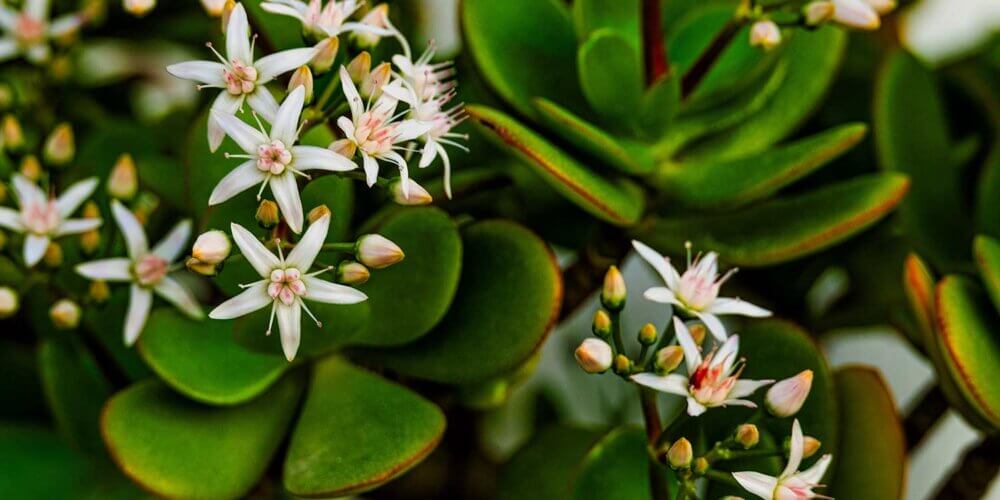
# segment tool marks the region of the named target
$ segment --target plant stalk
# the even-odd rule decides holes
[[[662,432],[662,423],[656,401],[656,394],[651,390],[644,387],[638,387],[645,425],[648,447],[655,457],[657,443]],[[665,471],[659,463],[651,459],[648,464],[648,470],[652,500],[670,500],[670,495]]]
[[[684,75],[681,81],[681,96],[682,100],[690,97],[707,75],[711,69],[739,31],[743,23],[736,19],[730,19],[724,26],[721,31],[717,34],[708,47],[699,57],[689,70]]]
[[[643,0],[642,5],[642,26],[644,57],[647,85],[651,85],[661,77],[669,73],[669,66],[664,39],[662,24],[661,0]]]

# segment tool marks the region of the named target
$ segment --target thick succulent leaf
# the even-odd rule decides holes
[[[841,432],[840,444],[828,494],[836,498],[877,498],[881,499],[902,498],[906,481],[906,448],[901,424],[890,392],[878,372],[873,369],[864,367],[847,367],[839,370],[834,374]]]
[[[968,278],[951,275],[942,279],[937,286],[935,296],[935,308],[939,338],[943,351],[942,355],[949,373],[965,398],[991,425],[993,430],[1000,426],[1000,387],[995,382],[1000,379],[1000,339],[995,335],[1000,329],[1000,318],[985,292],[975,283]]]
[[[114,460],[126,474],[149,491],[167,497],[236,498],[247,494],[262,477],[274,453],[282,441],[296,409],[304,386],[304,378],[295,373],[284,378],[255,400],[240,406],[226,407],[209,407],[189,400],[175,393],[159,381],[149,380],[137,383],[118,393],[106,404],[101,424],[105,442]]]
[[[885,173],[864,176],[799,195],[776,199],[732,213],[654,219],[637,231],[642,240],[666,253],[676,253],[690,240],[696,248],[707,248],[718,252],[725,261],[742,266],[761,266],[789,261],[832,246],[867,228],[892,211],[906,193],[909,183],[904,175]]]
[[[574,500],[630,500],[651,498],[648,470],[649,461],[645,434],[640,428],[622,427],[610,432],[589,450],[578,467],[578,471],[572,486],[572,494],[570,498]]]
[[[580,47],[578,53],[579,80],[584,95],[593,110],[610,126],[621,130],[634,121],[642,100],[644,87],[644,76],[639,52],[633,47],[625,37],[608,28],[595,31]]]
[[[45,395],[58,428],[71,444],[82,451],[102,454],[104,450],[98,423],[104,401],[111,395],[112,389],[94,359],[77,338],[69,335],[53,335],[39,346],[38,363]]]
[[[539,117],[552,131],[582,150],[629,174],[640,174],[648,172],[653,169],[654,163],[648,152],[649,147],[626,138],[613,137],[601,129],[551,101],[544,99],[536,99],[535,104]]]
[[[359,288],[367,294],[371,317],[379,320],[368,322],[364,332],[354,340],[359,344],[380,346],[399,345],[418,339],[432,329],[445,315],[458,287],[462,258],[462,244],[456,225],[448,215],[438,208],[421,207],[401,210],[378,224],[371,230],[388,238],[400,246],[405,254],[404,260],[390,268],[373,271],[370,281]]]
[[[523,227],[506,221],[492,220],[473,224],[463,230],[463,272],[453,304],[441,324],[418,341],[396,349],[363,351],[364,356],[402,374],[448,384],[466,384],[481,381],[512,370],[524,363],[539,347],[556,319],[561,301],[562,291],[561,274],[552,254],[543,241]]]
[[[572,14],[578,36],[581,41],[587,40],[596,30],[610,30],[625,39],[636,53],[642,53],[642,43],[640,39],[640,24],[641,6],[639,0],[579,0],[572,3]]]
[[[161,308],[153,312],[138,343],[138,349],[143,358],[162,380],[179,392],[197,401],[217,405],[233,405],[252,399],[270,387],[286,370],[288,363],[283,356],[249,351],[235,342],[232,335],[232,322],[209,320],[198,321],[189,319],[173,309]]]
[[[414,392],[350,364],[342,359],[331,357],[319,362],[315,367],[305,404],[291,440],[284,466],[284,483],[287,490],[296,496],[309,497],[331,497],[352,495],[372,489],[399,476],[420,462],[438,445],[445,428],[445,418],[440,409]]]
[[[980,176],[976,208],[977,230],[996,238],[1000,238],[1000,217],[996,216],[1000,213],[1000,138],[998,138],[986,161]]]
[[[624,179],[613,181],[604,178],[585,167],[567,154],[512,118],[496,110],[481,106],[469,105],[466,111],[496,143],[512,152],[529,166],[556,190],[568,199],[596,217],[613,224],[623,226],[635,224],[642,215],[645,202],[640,189],[632,183]]]
[[[687,206],[704,209],[734,208],[769,197],[782,188],[800,179],[824,165],[858,143],[866,134],[866,127],[862,124],[853,124],[839,127],[781,147],[738,159],[715,161],[710,160],[700,163],[668,163],[658,171],[653,182],[674,199]]]
[[[572,484],[577,475],[577,469],[582,459],[601,436],[599,432],[559,426],[550,426],[537,431],[535,436],[501,469],[498,488],[498,496],[500,500],[521,500],[535,498],[557,499],[566,497],[572,489]]]
[[[577,82],[576,53],[576,38],[567,7],[560,0],[464,0],[462,4],[462,20],[465,42],[479,69],[487,81],[503,99],[525,116],[534,117],[533,97],[544,97],[575,110],[587,109]]]
[[[886,169],[906,173],[913,182],[912,191],[900,208],[900,214],[907,234],[930,261],[947,269],[953,269],[967,260],[967,243],[972,237],[969,214],[965,211],[962,190],[961,170],[953,162],[945,112],[933,75],[912,56],[901,50],[888,59],[879,76],[876,87],[874,126],[877,149],[881,166]]]
[[[637,117],[639,130],[636,132],[641,136],[650,140],[660,139],[671,125],[679,111],[681,99],[680,77],[674,73],[662,77],[652,84],[645,93]]]
[[[978,236],[974,242],[974,255],[976,264],[983,282],[998,313],[1000,313],[1000,242],[996,239],[986,236]]]

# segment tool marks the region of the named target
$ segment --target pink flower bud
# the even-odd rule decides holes
[[[427,190],[411,179],[407,179],[405,190],[402,180],[396,180],[391,185],[391,191],[394,202],[401,205],[408,206],[426,205],[433,202],[433,198]]]
[[[794,415],[800,410],[810,392],[814,373],[810,370],[804,370],[793,377],[782,380],[772,386],[766,394],[765,403],[769,412],[776,416],[784,418]]]
[[[380,269],[388,267],[402,261],[405,255],[400,247],[390,240],[378,234],[370,234],[361,237],[358,241],[356,247],[356,255],[361,263],[373,269]]]
[[[226,259],[229,255],[231,250],[231,243],[229,238],[224,231],[217,230],[213,230],[201,234],[194,243],[192,251],[192,256],[202,263],[215,265],[220,263]]]
[[[607,370],[611,367],[613,359],[612,349],[608,343],[598,339],[590,338],[583,341],[579,347],[575,350],[574,355],[579,365],[585,372],[593,374],[597,373],[601,373]]]

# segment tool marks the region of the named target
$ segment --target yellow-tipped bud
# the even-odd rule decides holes
[[[35,155],[26,155],[22,160],[19,171],[22,175],[32,181],[36,182],[42,177],[42,167],[40,162]]]
[[[320,219],[326,216],[331,216],[332,218],[332,213],[328,206],[323,204],[313,208],[307,215],[307,219],[309,223],[314,223]]]
[[[346,67],[346,69],[353,82],[357,85],[361,84],[366,76],[370,73],[372,62],[370,53],[366,51],[363,51],[351,60]]]
[[[229,256],[232,247],[229,236],[224,232],[220,230],[211,230],[199,235],[192,248],[192,257],[205,264],[214,265],[220,264]]]
[[[810,392],[814,373],[810,370],[804,370],[793,377],[782,380],[775,384],[767,391],[765,399],[765,406],[772,415],[783,418],[795,415],[801,408]]]
[[[624,278],[616,266],[611,266],[606,273],[604,279],[601,295],[601,301],[603,306],[609,310],[614,311],[620,311],[624,306],[627,294]]]
[[[598,337],[606,339],[610,337],[612,325],[611,324],[611,319],[607,311],[600,309],[594,315],[592,326],[592,331]]]
[[[756,425],[752,424],[743,424],[738,426],[735,433],[735,440],[745,449],[751,449],[759,443],[759,431]]]
[[[389,13],[389,6],[383,3],[370,10],[362,19],[361,23],[375,28],[386,29],[389,27],[388,19]],[[352,36],[358,46],[371,48],[378,44],[381,39],[380,35],[368,32],[359,31],[355,31]]]
[[[217,17],[221,16],[226,4],[226,0],[201,0],[201,3],[207,14],[212,17]]]
[[[97,251],[101,242],[101,236],[99,230],[94,229],[85,232],[80,235],[80,242],[81,248],[85,254],[90,255]]]
[[[52,131],[46,140],[43,151],[43,158],[46,163],[53,166],[62,166],[71,162],[75,154],[75,140],[72,126],[68,123],[61,123]]]
[[[25,139],[21,125],[18,119],[12,114],[8,114],[3,117],[2,132],[3,146],[10,151],[19,151],[25,144]]]
[[[376,67],[363,78],[359,91],[361,96],[366,99],[376,99],[381,95],[383,86],[388,82],[391,77],[391,63],[385,62]]]
[[[607,343],[600,339],[588,338],[581,343],[579,347],[575,350],[574,355],[580,367],[586,372],[591,374],[602,373],[606,371],[611,367],[613,355],[611,347]]]
[[[359,261],[370,268],[377,269],[385,268],[395,264],[403,260],[405,256],[401,248],[389,239],[377,234],[369,234],[363,236],[357,241],[355,253]]]
[[[407,190],[403,190],[404,184],[400,178],[392,182],[390,186],[390,190],[394,202],[401,205],[408,206],[413,206],[426,205],[432,203],[433,199],[429,192],[416,182],[408,178],[405,185]]]
[[[693,448],[691,444],[687,439],[682,437],[672,444],[667,454],[668,464],[675,469],[685,469],[690,467],[693,459]]]
[[[782,38],[781,31],[777,24],[770,20],[763,20],[755,22],[751,27],[750,32],[750,45],[760,47],[766,51],[774,48],[780,45]]]
[[[811,436],[804,436],[803,443],[803,458],[808,458],[814,455],[818,452],[821,447],[821,441]]]
[[[20,303],[18,294],[14,289],[4,286],[0,288],[0,319],[8,318],[16,314],[19,309]]]
[[[348,285],[360,285],[366,283],[370,278],[370,272],[368,268],[359,262],[353,261],[342,261],[337,268],[337,282]]]
[[[68,330],[76,328],[79,324],[81,313],[80,307],[73,301],[69,299],[62,299],[55,303],[51,308],[49,312],[50,318],[56,328]]]
[[[828,21],[833,17],[835,10],[835,6],[833,2],[828,0],[821,0],[808,3],[803,7],[802,12],[806,25],[811,26],[817,26]]]
[[[120,200],[126,201],[132,199],[136,194],[138,190],[138,175],[136,166],[131,155],[127,153],[123,153],[117,160],[111,171],[107,181],[107,191],[109,195]]]
[[[700,475],[704,474],[709,468],[710,465],[707,459],[703,457],[698,457],[700,458],[695,459],[692,466],[692,470],[697,474]]]
[[[652,323],[648,323],[640,329],[638,336],[638,340],[642,345],[647,346],[653,345],[656,342],[658,334],[656,327]]]
[[[266,229],[276,226],[280,221],[280,211],[278,206],[274,201],[265,199],[260,202],[255,214],[255,219],[261,227]]]
[[[225,35],[228,28],[229,20],[231,16],[232,12],[235,8],[236,4],[236,0],[226,0],[220,16],[220,18],[222,33]]]
[[[305,104],[311,103],[314,95],[314,85],[313,74],[309,67],[310,66],[302,66],[293,72],[293,73],[289,81],[288,88],[289,93],[301,85],[305,90]]]
[[[95,201],[89,200],[84,205],[82,212],[82,216],[89,219],[100,218],[101,216],[100,210]]]
[[[102,280],[91,281],[88,291],[88,297],[93,301],[97,303],[102,303],[108,300],[110,296],[110,289],[107,283]]]
[[[707,333],[707,328],[703,324],[700,323],[689,326],[689,332],[695,344],[700,346],[704,341],[706,337]]]
[[[683,349],[677,345],[673,345],[662,348],[656,352],[655,365],[657,373],[665,374],[673,371],[679,367],[684,358]]]
[[[628,357],[623,354],[618,354],[614,360],[614,369],[616,374],[623,375],[629,375],[631,372],[633,366],[632,362]]]
[[[136,17],[142,17],[149,13],[156,5],[156,0],[123,0],[123,7],[126,12]]]
[[[62,265],[63,261],[63,251],[61,245],[54,241],[50,242],[43,255],[43,261],[46,266],[52,268],[56,268]]]
[[[310,66],[317,75],[325,73],[330,70],[336,58],[339,48],[339,37],[333,36],[322,40],[315,46],[316,54],[310,62]]]

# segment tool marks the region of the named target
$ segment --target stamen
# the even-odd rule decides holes
[[[299,170],[291,168],[287,168],[287,170],[291,171],[294,175],[298,175],[308,180],[311,179],[311,176]]]
[[[264,131],[264,127],[257,113],[256,112],[252,112],[252,114],[254,118],[258,125],[260,131],[265,137],[269,137],[268,136],[267,132]]]
[[[272,307],[269,320],[268,327],[266,331],[266,336],[269,336],[271,334],[272,328],[276,313],[276,307],[277,307],[275,303],[272,303]]]
[[[277,247],[277,251],[279,255],[279,259],[282,264],[284,263],[284,258],[282,248],[282,244],[281,239],[277,238],[276,237],[275,242],[275,243]]]
[[[217,51],[212,43],[213,42],[207,42],[206,45],[216,56],[223,64],[226,68],[231,68],[230,62]]]
[[[316,324],[317,328],[321,328],[323,327],[322,323],[316,317],[306,305],[304,300],[299,299],[299,303],[302,308],[307,314]]]
[[[328,266],[315,272],[304,275],[307,277],[312,277],[317,276],[326,272],[332,271],[334,268],[334,266]]]
[[[256,196],[257,201],[260,201],[262,198],[262,194],[264,189],[268,184],[270,178],[270,174],[268,174],[265,179],[261,184],[261,186]]]
[[[252,155],[246,154],[236,154],[224,153],[224,157],[227,159],[233,158],[242,159],[256,159],[257,157]]]
[[[250,57],[253,58],[254,51],[255,47],[255,43],[257,39],[258,36],[255,32],[251,37]]]
[[[690,241],[686,241],[684,245],[686,250],[687,256],[687,267],[691,268],[692,262],[692,244]]]

